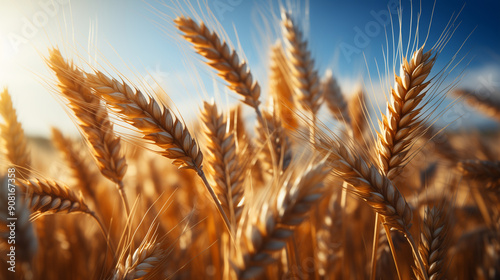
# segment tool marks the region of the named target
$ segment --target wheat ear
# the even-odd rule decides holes
[[[496,120],[496,121],[500,121],[500,97],[498,94],[495,96],[491,96],[494,94],[488,93],[481,94],[463,89],[458,89],[452,92],[455,96],[460,97],[465,99],[466,103],[470,106],[474,108],[479,112],[487,116]]]
[[[150,240],[152,241],[142,242],[141,244],[134,252],[133,254],[128,256],[125,262],[124,266],[119,265],[114,274],[112,279],[116,280],[120,279],[127,280],[142,279],[148,275],[155,267],[158,263],[159,264],[164,254],[164,250],[160,248],[161,243],[155,242],[155,239]]]
[[[21,124],[17,119],[17,114],[15,109],[13,106],[12,101],[7,89],[5,88],[0,95],[0,116],[4,118],[4,123],[0,123],[0,130],[3,141],[7,159],[17,168],[16,172],[19,172],[20,177],[28,178],[29,174],[29,169],[31,166],[31,162],[30,155],[27,148],[27,141]]]
[[[364,92],[360,86],[351,96],[348,101],[348,110],[349,118],[351,121],[350,125],[353,133],[353,136],[357,143],[365,143],[364,133],[368,125],[367,121],[366,102],[366,98]]]
[[[240,152],[236,145],[234,132],[229,129],[227,121],[224,115],[219,113],[215,104],[204,102],[204,108],[202,111],[201,118],[204,125],[204,134],[207,141],[207,148],[209,152],[207,156],[209,175],[213,182],[213,186],[216,186],[218,197],[224,209],[228,214],[234,231],[237,227],[237,224],[241,217],[243,206],[242,201],[244,197],[244,179],[245,169],[243,165],[243,161],[240,157]]]
[[[188,130],[178,119],[171,110],[160,104],[148,96],[143,94],[140,90],[133,89],[123,82],[121,83],[114,79],[109,78],[97,70],[94,74],[87,74],[87,80],[94,90],[97,95],[104,99],[112,111],[125,122],[131,124],[143,134],[143,139],[149,140],[162,149],[159,153],[163,156],[174,160],[173,164],[183,169],[191,169],[196,171],[204,183],[219,211],[224,221],[227,228],[230,229],[230,223],[214,191],[208,182],[202,168],[203,159],[203,155],[197,143]]]
[[[52,139],[54,144],[57,148],[64,156],[66,162],[71,171],[74,178],[76,179],[79,189],[91,198],[97,203],[97,197],[93,188],[95,185],[95,175],[90,168],[78,151],[73,142],[69,139],[63,136],[62,132],[56,128],[52,128]]]
[[[278,174],[287,169],[292,159],[292,152],[290,140],[275,110],[271,112],[263,111],[263,119],[265,123],[264,127],[259,123],[256,128],[259,142],[264,146],[262,153],[262,162],[266,171],[272,174]]]
[[[35,179],[31,180],[19,180],[19,187],[23,193],[24,193],[29,206],[33,213],[31,219],[33,220],[44,214],[51,214],[66,211],[67,213],[76,212],[80,212],[93,215],[93,212],[89,208],[81,195],[77,195],[66,186],[53,181],[51,181],[40,179]]]
[[[444,279],[445,275],[444,271],[446,267],[446,257],[449,241],[448,235],[450,231],[450,220],[447,209],[445,209],[443,202],[441,205],[432,207],[427,206],[425,209],[425,215],[421,231],[421,240],[419,250],[423,258],[425,268],[430,279],[435,280]]]
[[[301,31],[287,12],[282,11],[282,31],[285,43],[285,48],[289,63],[290,74],[295,96],[298,101],[298,105],[311,113],[312,121],[314,126],[316,115],[319,110],[321,104],[320,101],[322,96],[319,78],[316,69],[315,71],[314,61],[311,57],[311,55],[307,48],[307,43],[304,39]]]
[[[243,255],[243,262],[238,269],[237,273],[240,279],[246,279],[258,277],[264,272],[266,266],[276,261],[276,257],[273,253],[281,250],[286,246],[288,238],[293,235],[294,231],[305,219],[312,206],[322,197],[324,191],[323,187],[324,180],[329,172],[324,160],[316,164],[309,163],[303,168],[292,168],[296,173],[289,172],[282,177],[282,181],[274,182],[279,184],[277,195],[272,195],[275,205],[269,203],[269,198],[267,195],[263,200],[262,205],[254,208],[248,213],[248,224],[240,229],[243,231],[237,236],[245,236],[243,242],[247,242],[247,250]]]
[[[322,92],[328,108],[334,117],[336,119],[349,125],[351,124],[350,116],[348,110],[348,106],[344,96],[336,80],[333,76],[332,70],[328,69],[321,83]]]
[[[473,160],[464,160],[459,162],[458,166],[462,173],[464,178],[471,179],[475,179],[481,181],[487,181],[498,182],[500,179],[500,161],[495,161]]]
[[[55,73],[59,81],[60,95],[67,100],[67,105],[72,111],[85,138],[92,149],[93,155],[99,169],[104,176],[110,180],[116,183],[126,209],[128,216],[130,209],[123,184],[123,178],[126,172],[127,168],[126,160],[121,151],[121,139],[115,135],[105,107],[101,104],[99,99],[92,95],[90,86],[85,82],[85,78],[82,72],[77,69],[71,62],[66,62],[58,49],[52,49],[47,63]]]
[[[429,85],[430,81],[425,82],[435,62],[435,58],[431,56],[431,51],[424,53],[423,46],[414,52],[409,62],[406,58],[402,58],[402,64],[400,70],[400,75],[395,75],[395,84],[391,91],[390,99],[387,105],[387,113],[383,115],[380,124],[380,133],[378,133],[378,146],[379,165],[382,172],[392,179],[399,173],[404,164],[408,157],[406,157],[411,145],[415,140],[414,134],[422,121],[419,118],[422,107],[418,107],[420,103],[426,94],[426,87]]]
[[[226,42],[222,41],[217,33],[209,30],[202,21],[199,25],[193,19],[186,17],[177,17],[174,21],[178,29],[182,32],[185,39],[193,44],[196,52],[207,59],[207,64],[216,70],[218,75],[227,82],[230,89],[239,94],[244,98],[243,102],[248,105],[254,108],[259,118],[262,116],[259,108],[261,89],[259,83],[255,81],[250,70],[249,70],[246,62],[240,60],[236,52],[229,47]]]
[[[379,170],[364,160],[362,156],[357,154],[345,145],[341,144],[331,139],[324,136],[319,138],[316,147],[319,151],[329,156],[329,163],[333,169],[334,173],[341,178],[355,189],[355,193],[372,207],[376,213],[382,217],[386,228],[386,234],[391,228],[397,230],[404,234],[412,248],[415,258],[418,260],[419,268],[425,273],[420,255],[418,253],[415,241],[409,230],[411,226],[412,216],[412,212],[411,208],[403,196],[387,176],[381,174]]]
[[[295,108],[290,78],[290,72],[288,68],[288,63],[281,43],[277,42],[271,49],[271,54],[270,58],[271,60],[269,80],[270,86],[269,91],[277,110],[276,109],[278,115],[282,121],[285,128],[293,131],[297,129],[299,125],[295,114],[293,111]]]

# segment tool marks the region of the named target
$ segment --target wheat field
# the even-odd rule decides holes
[[[1,167],[0,252],[3,260],[0,266],[2,279],[481,279],[500,279],[500,166],[499,133],[462,133],[434,124],[444,111],[439,105],[448,95],[457,104],[462,102],[500,122],[500,95],[486,99],[445,80],[458,61],[440,61],[440,54],[454,32],[454,27],[447,27],[437,42],[425,42],[412,39],[396,52],[390,84],[379,116],[369,113],[376,106],[362,85],[347,94],[332,72],[320,75],[304,31],[293,11],[283,8],[275,27],[280,33],[279,39],[266,50],[270,63],[265,84],[259,81],[245,60],[215,27],[188,15],[180,14],[169,23],[200,63],[240,101],[229,106],[205,99],[199,111],[180,112],[156,92],[133,84],[127,78],[75,60],[55,46],[48,46],[43,58],[51,72],[54,92],[79,130],[80,136],[67,135],[54,127],[50,139],[33,139],[18,120],[17,113],[8,88],[2,89],[0,97]],[[61,161],[65,164],[55,172],[48,169],[51,161]],[[13,217],[5,205],[15,205],[15,231],[10,225]],[[192,125],[184,121],[183,114],[197,116]]]

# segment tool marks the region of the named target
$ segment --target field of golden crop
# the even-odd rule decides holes
[[[498,95],[485,99],[470,91],[443,84],[447,69],[434,69],[440,53],[453,33],[451,28],[444,31],[440,41],[413,46],[408,52],[398,49],[386,104],[378,118],[369,112],[373,106],[363,87],[346,94],[330,71],[323,78],[319,75],[305,37],[292,12],[283,10],[278,26],[282,36],[270,49],[267,88],[263,88],[241,56],[209,25],[181,14],[172,23],[198,56],[218,77],[242,102],[231,107],[205,100],[200,112],[179,112],[156,92],[140,89],[124,77],[107,73],[98,67],[77,64],[56,48],[50,48],[44,58],[53,75],[55,92],[81,133],[81,138],[70,137],[54,127],[50,140],[27,137],[17,117],[16,112],[8,88],[3,89],[0,96],[1,165],[0,266],[2,279],[412,279],[500,279],[500,156],[498,131],[467,133],[444,129],[434,124],[439,103],[448,95],[454,96],[456,103],[464,102],[500,122],[500,100]],[[198,119],[190,127],[183,121],[182,114],[198,115]],[[10,271],[11,252],[15,252],[15,273]],[[251,117],[243,117],[244,108],[252,110]],[[328,118],[321,117],[320,110],[328,111]],[[11,230],[12,217],[16,217],[15,230]]]

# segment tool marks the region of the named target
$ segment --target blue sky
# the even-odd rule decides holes
[[[26,131],[32,134],[48,135],[51,126],[57,126],[68,132],[76,132],[71,121],[53,95],[53,75],[44,64],[43,57],[51,45],[58,45],[67,56],[77,60],[83,65],[90,63],[116,74],[112,67],[135,83],[153,83],[153,78],[159,82],[187,120],[194,106],[200,106],[202,98],[208,99],[215,93],[222,102],[235,103],[235,95],[224,90],[223,83],[212,81],[211,70],[204,66],[186,43],[181,40],[169,19],[179,13],[179,6],[186,9],[186,4],[177,5],[168,0],[162,4],[156,1],[82,0],[22,0],[18,1],[0,0],[0,86],[9,88]],[[385,30],[392,30],[387,23],[388,6],[399,5],[398,1],[372,1],[364,0],[342,1],[326,1],[310,0],[308,10],[304,1],[290,1],[296,16],[301,19],[320,75],[330,67],[347,94],[362,80],[367,83],[368,73],[377,84],[376,60],[381,66],[383,62],[382,50],[386,47]],[[500,85],[500,2],[492,0],[468,2],[462,1],[437,1],[435,8],[428,44],[435,42],[452,16],[465,6],[457,20],[460,24],[438,61],[437,68],[449,61],[465,40],[469,37],[458,57],[464,59],[456,71],[466,70],[460,85],[477,91]],[[276,38],[276,29],[279,1],[249,0],[210,0],[207,4],[235,47],[241,46],[252,70],[265,89],[267,73],[267,51]],[[449,122],[462,115],[460,124],[474,125],[485,121],[461,106],[451,109],[452,115],[442,119]],[[434,1],[423,1],[420,28],[420,40],[425,39]],[[404,31],[408,33],[412,5],[414,20],[420,9],[420,2],[402,1]],[[195,9],[202,16],[208,14],[203,6]],[[199,73],[199,79],[193,74],[196,68]],[[397,14],[393,13],[393,20],[397,22]],[[158,11],[166,14],[159,17]],[[274,27],[269,28],[266,22]]]

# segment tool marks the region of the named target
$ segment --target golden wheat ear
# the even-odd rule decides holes
[[[291,131],[295,131],[299,128],[299,123],[294,112],[295,107],[291,83],[290,71],[288,67],[288,62],[281,43],[277,42],[271,49],[271,55],[270,57],[271,61],[269,79],[269,93],[274,103],[278,115],[282,121],[285,128]]]
[[[449,235],[451,231],[450,208],[445,202],[441,202],[439,205],[432,207],[426,206],[424,220],[422,225],[420,245],[419,248],[429,279],[444,279],[447,263],[446,257],[448,252],[449,243]],[[422,280],[423,277],[416,270],[415,274],[419,276]]]
[[[116,184],[119,192],[121,196],[128,215],[130,210],[123,183],[123,178],[127,169],[126,159],[121,150],[121,139],[114,134],[113,126],[110,122],[106,108],[101,104],[100,100],[91,93],[91,88],[85,80],[84,74],[70,62],[66,62],[58,49],[51,49],[47,63],[54,72],[59,82],[58,85],[59,89],[58,94],[66,100],[68,106],[76,119],[83,136],[90,147],[96,163],[99,169],[104,176]]]
[[[307,47],[307,41],[303,38],[303,34],[293,19],[287,12],[283,11],[281,14],[282,28],[283,37],[285,42],[285,51],[288,59],[288,63],[294,96],[297,100],[300,107],[311,113],[313,124],[320,108],[322,95],[319,77],[314,65],[314,61],[311,56],[311,54]]]
[[[4,119],[4,123],[0,123],[0,130],[3,144],[5,151],[6,157],[15,168],[18,173],[18,177],[27,179],[30,174],[29,170],[31,167],[31,158],[27,146],[27,141],[21,124],[17,118],[17,114],[12,102],[11,98],[7,89],[5,88],[0,95],[0,116]]]
[[[66,186],[53,181],[38,179],[24,181],[20,179],[19,183],[19,187],[24,195],[32,212],[31,221],[45,214],[51,214],[61,212],[71,213],[76,212],[80,212],[93,215],[93,213],[89,208],[81,195],[77,195]]]
[[[237,236],[241,238],[240,242],[244,248],[247,248],[239,259],[240,263],[235,263],[236,273],[239,279],[254,279],[263,274],[267,266],[277,261],[277,253],[286,247],[288,238],[292,236],[299,225],[305,220],[313,205],[323,197],[324,191],[324,181],[330,170],[323,159],[317,163],[309,162],[306,166],[292,168],[284,175],[275,177],[276,188],[277,192],[270,195],[272,199],[270,204],[268,195],[247,213],[247,223],[240,228],[241,232]]]
[[[96,184],[95,174],[82,156],[77,149],[74,142],[70,139],[64,136],[61,131],[56,128],[52,128],[52,139],[54,144],[57,148],[63,155],[66,162],[71,172],[73,177],[76,179],[76,183],[79,188],[87,197],[91,198],[94,202],[98,201],[95,191],[93,188]]]
[[[348,106],[344,96],[339,85],[337,81],[334,77],[332,71],[328,69],[321,83],[322,90],[324,98],[326,102],[327,106],[334,118],[341,122],[344,122],[349,125],[351,124],[351,119],[348,110]]]
[[[97,70],[94,74],[88,74],[86,80],[94,90],[96,95],[100,96],[114,113],[125,122],[133,126],[143,135],[143,139],[150,141],[161,149],[160,154],[165,157],[173,160],[173,164],[183,169],[191,169],[195,171],[203,181],[227,227],[229,230],[231,224],[213,189],[208,182],[202,167],[203,163],[203,155],[195,139],[184,125],[174,114],[171,110],[160,104],[152,98],[144,94],[139,90],[133,89],[125,83],[109,78]]]
[[[218,75],[228,83],[228,87],[235,92],[244,97],[244,103],[254,108],[259,118],[262,116],[259,108],[261,91],[259,83],[255,81],[245,61],[241,61],[235,51],[230,49],[226,42],[222,41],[217,33],[209,30],[202,21],[199,25],[193,19],[186,17],[179,17],[174,20],[177,28],[184,34],[182,36],[188,41],[192,43],[196,52],[207,59],[207,64],[216,70]]]
[[[216,105],[204,102],[204,107],[201,114],[201,119],[204,126],[203,132],[207,142],[207,148],[208,152],[207,159],[207,163],[208,176],[216,190],[222,206],[227,213],[232,225],[232,231],[236,231],[242,212],[244,204],[242,203],[244,196],[244,177],[246,170],[245,164],[235,141],[236,137],[234,131],[230,130],[225,116],[219,113]]]
[[[415,51],[409,61],[403,57],[399,76],[395,74],[395,81],[394,88],[391,88],[390,100],[387,105],[387,111],[382,117],[380,124],[380,131],[377,144],[380,170],[391,179],[397,176],[407,160],[407,155],[412,144],[415,140],[414,134],[417,130],[421,122],[420,112],[423,108],[418,106],[427,93],[426,89],[430,82],[426,80],[430,73],[435,61],[435,57],[433,57],[431,51],[424,53],[423,46]]]
[[[497,92],[497,94],[484,94],[486,93],[481,94],[467,90],[463,89],[458,89],[452,92],[452,94],[460,98],[463,98],[467,104],[478,111],[478,112],[496,120],[496,121],[500,121],[500,92]]]

